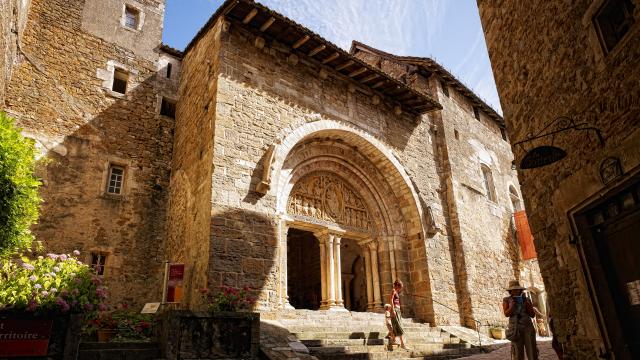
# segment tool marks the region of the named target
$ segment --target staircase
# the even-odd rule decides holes
[[[375,313],[293,310],[275,313],[275,319],[302,343],[307,347],[311,355],[323,360],[348,359],[367,359],[371,360],[394,359],[453,359],[480,352],[482,348],[476,347],[436,327],[416,322],[411,319],[403,319],[406,344],[411,351],[401,349],[397,346],[389,347],[389,341],[385,338],[387,330],[384,324],[384,315]]]

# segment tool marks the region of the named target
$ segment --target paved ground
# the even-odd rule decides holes
[[[490,353],[484,354],[475,355],[467,357],[461,358],[467,360],[510,360],[510,345],[507,345],[499,349]],[[546,339],[542,340],[538,340],[537,344],[539,352],[539,360],[556,360],[558,359],[554,352],[552,348],[550,339]]]

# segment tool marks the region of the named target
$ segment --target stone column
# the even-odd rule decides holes
[[[380,288],[380,284],[378,264],[378,245],[375,241],[369,242],[369,247],[371,262],[372,283],[373,287],[374,298],[374,302],[373,311],[380,311],[383,309],[381,299]]]
[[[396,246],[395,236],[389,236],[387,239],[389,248],[389,252],[391,271],[391,284],[395,283],[394,282],[397,278],[397,274],[395,256],[395,244]]]
[[[327,239],[321,234],[315,234],[319,242],[320,254],[321,276],[321,298],[320,309],[327,309],[327,296],[328,292],[327,285],[327,266],[326,247],[325,243]]]
[[[289,226],[285,220],[280,219],[279,222],[280,250],[281,282],[280,280],[281,292],[281,306],[285,309],[295,309],[289,304],[288,287],[288,234]]]
[[[373,310],[374,305],[373,290],[372,280],[370,252],[368,250],[368,245],[365,244],[363,247],[363,251],[365,260],[366,286],[367,290],[367,310]]]
[[[334,238],[329,233],[326,242],[327,247],[326,249],[328,260],[328,270],[327,274],[328,276],[327,283],[328,293],[327,304],[329,307],[333,307],[336,305],[335,292],[335,270],[334,245]]]
[[[335,282],[334,286],[336,290],[336,295],[335,297],[336,305],[343,308],[342,283],[341,258],[340,248],[341,242],[341,236],[336,234],[329,234],[333,239],[334,249],[335,271]]]

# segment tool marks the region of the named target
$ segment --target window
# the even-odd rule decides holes
[[[458,130],[454,129],[454,136],[457,141],[459,138],[459,134]]]
[[[496,202],[496,197],[494,187],[493,180],[490,168],[485,165],[481,165],[481,169],[482,171],[485,189],[488,199],[494,202]]]
[[[92,268],[96,271],[97,275],[104,275],[105,266],[107,255],[108,254],[102,253],[91,253],[91,264]]]
[[[122,188],[124,176],[124,167],[111,165],[109,168],[108,180],[106,192],[109,194],[114,194],[118,195],[122,194]]]
[[[175,119],[175,116],[176,106],[175,102],[163,97],[161,101],[160,114],[171,118]]]
[[[139,16],[140,14],[138,10],[132,7],[126,5],[125,10],[124,19],[124,23],[125,27],[136,30],[138,30],[139,22]]]
[[[632,0],[608,0],[596,14],[593,20],[600,39],[601,44],[605,53],[609,53],[619,42],[629,30],[634,23],[633,13],[635,8]]]
[[[512,185],[510,186],[509,187],[509,195],[511,200],[513,211],[514,212],[520,211],[524,209],[522,209],[522,204],[518,195],[517,191],[513,185]]]
[[[473,109],[474,117],[478,120],[480,120],[480,112],[478,108],[474,106]]]
[[[507,138],[506,129],[502,127],[501,126],[500,130],[502,138],[505,141],[507,141]]]
[[[168,63],[166,69],[166,78],[171,78],[172,68],[172,64],[170,63]]]
[[[128,73],[125,71],[121,69],[115,68],[114,73],[112,88],[113,91],[118,93],[125,94],[127,89],[128,77]]]
[[[448,86],[443,80],[440,80],[440,84],[443,92],[445,96],[449,97],[449,93]]]

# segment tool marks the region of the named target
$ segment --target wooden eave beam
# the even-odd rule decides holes
[[[326,64],[338,58],[341,55],[337,52],[334,53],[320,62],[323,64]]]
[[[362,68],[356,70],[348,74],[349,77],[354,77],[359,75],[363,73],[368,70],[366,67],[362,67]]]
[[[380,75],[376,73],[374,73],[372,74],[367,76],[360,81],[362,83],[366,83],[370,81],[379,77]]]
[[[271,17],[263,23],[259,30],[262,32],[266,31],[275,21],[275,18],[273,17]]]
[[[355,62],[352,60],[350,60],[336,67],[335,70],[339,71],[344,69],[354,64]]]
[[[386,80],[382,80],[378,82],[371,86],[371,88],[375,89],[381,86],[386,83]]]
[[[323,45],[318,46],[310,51],[308,54],[309,57],[312,57],[322,51],[326,48],[326,45],[323,44]]]
[[[243,24],[248,24],[257,14],[259,9],[253,8],[244,18],[242,21]]]
[[[310,38],[310,36],[308,35],[306,35],[304,36],[295,42],[292,46],[293,49],[297,49],[298,48],[308,41]]]

